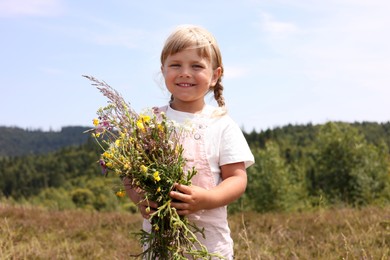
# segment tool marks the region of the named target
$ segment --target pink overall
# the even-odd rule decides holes
[[[202,115],[192,120],[191,120],[194,131],[186,134],[182,143],[184,150],[184,156],[187,160],[185,172],[193,167],[197,170],[197,174],[192,179],[192,184],[207,189],[212,189],[217,185],[216,180],[220,178],[214,175],[218,175],[221,173],[212,173],[205,149],[205,134],[207,130],[209,117],[208,115]],[[189,220],[194,223],[200,228],[204,228],[205,239],[198,234],[198,238],[201,243],[206,246],[209,252],[217,253],[227,259],[233,259],[233,242],[230,235],[230,231],[227,220],[227,210],[226,206],[221,207],[209,210],[202,210],[188,216]],[[167,107],[163,107],[158,110],[166,112]],[[146,223],[150,227],[149,221],[144,221],[144,229]]]
[[[197,226],[205,228],[205,234],[206,240],[201,237],[198,239],[207,247],[209,252],[217,252],[227,259],[233,259],[233,242],[230,236],[230,230],[227,221],[227,213],[226,206],[208,210],[204,210],[188,215],[189,220],[197,224]],[[194,131],[186,136],[183,143],[184,151],[184,155],[187,160],[186,169],[190,169],[194,166],[198,173],[192,178],[192,184],[207,189],[212,189],[217,185],[215,176],[212,172],[206,155],[205,146],[205,133],[207,129],[207,118],[198,118],[194,123]]]

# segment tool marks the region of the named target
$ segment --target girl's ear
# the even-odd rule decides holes
[[[222,68],[220,67],[216,68],[213,72],[213,76],[211,81],[211,85],[213,88],[216,84],[218,80],[221,76],[222,72]]]

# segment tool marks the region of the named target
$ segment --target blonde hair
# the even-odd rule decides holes
[[[192,48],[197,49],[200,56],[207,59],[211,62],[213,71],[219,67],[221,68],[221,75],[216,82],[215,86],[211,87],[209,92],[214,91],[214,97],[220,107],[226,106],[223,95],[222,77],[224,72],[221,53],[218,45],[214,36],[204,28],[193,25],[183,25],[176,28],[176,30],[168,37],[162,50],[160,60],[163,65],[168,56],[175,54],[186,49]],[[171,102],[173,98],[171,95]]]

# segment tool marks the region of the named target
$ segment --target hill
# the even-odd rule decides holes
[[[59,131],[28,130],[16,127],[12,127],[0,126],[0,157],[9,156],[20,156],[36,154],[43,154],[56,151],[63,147],[83,145],[88,139],[90,135],[82,133],[90,127],[76,126],[70,126],[64,127]],[[309,123],[305,125],[293,125],[289,124],[285,126],[261,131],[243,132],[246,138],[251,147],[260,147],[264,148],[265,143],[270,140],[278,142],[279,144],[287,142],[295,146],[306,146],[313,142],[314,137],[320,125],[313,125]],[[390,122],[383,123],[369,122],[356,122],[349,124],[357,129],[363,134],[367,141],[376,145],[383,141],[390,147]]]
[[[5,156],[19,156],[35,154],[43,154],[54,151],[64,147],[75,145],[80,145],[84,143],[88,140],[89,136],[88,134],[83,134],[83,131],[87,130],[87,127],[75,126],[64,127],[59,131],[47,131],[47,132],[39,130],[25,130],[21,128],[0,126],[0,157]]]

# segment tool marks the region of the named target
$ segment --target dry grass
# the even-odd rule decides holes
[[[236,259],[383,259],[389,259],[390,237],[390,208],[365,208],[360,210],[354,209],[339,209],[287,214],[267,214],[249,213],[237,214],[230,217],[230,221],[235,245]],[[81,211],[50,211],[34,207],[25,207],[0,204],[0,259],[129,259],[129,253],[140,253],[139,245],[131,233],[139,230],[141,226],[141,217],[137,214],[115,213],[101,213]]]
[[[74,259],[128,259],[129,252],[134,253],[140,253],[139,244],[129,232],[140,230],[141,216],[139,215],[120,213],[101,213],[82,211],[52,211],[31,207],[19,207],[4,205],[0,205],[0,259]]]
[[[320,210],[313,212],[282,214],[266,214],[248,213],[232,216],[230,221],[234,240],[236,241],[235,250],[237,259],[250,259],[254,260],[263,259],[381,259],[390,259],[390,208],[368,208],[361,209],[344,209]]]

